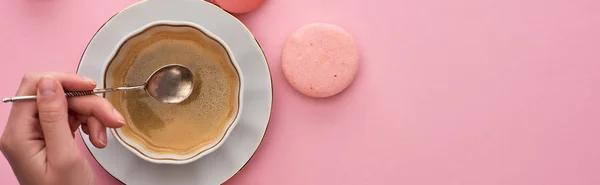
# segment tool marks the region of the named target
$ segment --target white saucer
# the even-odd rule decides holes
[[[96,34],[90,42],[82,57],[77,73],[94,79],[99,84],[104,84],[104,71],[110,59],[111,54],[123,37],[141,27],[155,21],[167,20],[174,21],[189,21],[202,26],[223,40],[230,48],[241,69],[245,80],[243,98],[243,110],[239,122],[223,145],[219,149],[195,162],[184,165],[156,164],[145,161],[137,156],[117,142],[112,135],[108,133],[108,146],[103,149],[98,149],[93,146],[87,137],[83,137],[85,144],[99,164],[109,173],[124,184],[141,184],[145,185],[160,184],[201,184],[206,185],[221,184],[237,173],[250,159],[260,144],[265,133],[270,117],[272,105],[272,82],[266,59],[259,45],[249,31],[239,20],[216,6],[201,0],[174,0],[168,1],[154,0],[140,2],[125,9],[109,20]]]

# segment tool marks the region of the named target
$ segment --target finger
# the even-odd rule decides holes
[[[28,73],[24,75],[16,94],[18,96],[28,95],[32,95],[36,94],[36,90],[37,84],[40,78],[45,75],[50,75],[53,79],[58,80],[61,84],[61,88],[65,88],[65,90],[74,91],[79,91],[92,90],[96,86],[96,82],[90,79],[76,74],[68,73],[37,73]],[[11,112],[11,116],[19,117],[21,119],[34,117],[36,110],[36,103],[33,101],[21,101],[17,102],[13,102]]]
[[[86,123],[88,118],[89,117],[80,115],[75,112],[69,110],[69,124],[72,132],[75,132],[85,121]],[[73,120],[70,119],[72,118]]]
[[[81,128],[84,133],[88,135],[89,135],[89,128],[87,124],[88,123],[85,123],[81,125]]]
[[[85,96],[83,97],[74,97],[69,100],[68,104],[71,111],[75,112],[80,115],[85,116],[91,116],[97,118],[103,126],[111,128],[119,128],[125,124],[125,120],[123,116],[116,110],[108,100],[98,96]]]
[[[102,148],[106,147],[107,140],[106,131],[106,127],[100,123],[100,121],[94,117],[89,117],[87,125],[88,125],[90,134],[89,133],[91,143],[98,148]]]
[[[90,116],[86,116],[78,114],[74,112],[73,112],[75,116],[76,119],[83,124],[83,123],[87,123],[87,121],[89,117]]]
[[[71,134],[68,122],[68,114],[67,101],[62,87],[58,81],[53,79],[51,76],[43,76],[38,83],[37,104],[40,123],[45,140],[47,150],[48,160],[50,162],[56,162],[58,166],[64,162],[60,161],[67,161],[72,159],[67,159],[75,155],[73,152],[78,152],[78,150]]]
[[[87,125],[87,121],[89,118],[89,116],[84,116],[77,114],[75,115],[77,116],[75,116],[77,120],[81,123],[81,128],[84,133],[89,135],[89,130]]]
[[[74,132],[76,132],[79,127],[80,127],[81,123],[75,116],[69,116],[69,124],[71,132],[74,134]]]
[[[36,87],[38,82],[42,76],[48,75],[59,82],[64,90],[71,91],[80,91],[91,90],[96,87],[96,82],[89,78],[76,74],[72,73],[56,72],[31,72],[26,74],[25,74],[17,91],[16,95],[19,96],[28,95],[32,95],[36,93]]]

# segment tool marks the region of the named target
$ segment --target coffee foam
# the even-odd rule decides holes
[[[144,84],[147,78],[156,70],[165,65],[172,64],[178,64],[188,67],[194,74],[195,87],[190,97],[180,104],[162,104],[142,91],[129,91],[107,94],[106,97],[125,118],[128,124],[121,128],[122,133],[142,146],[150,152],[164,154],[189,155],[199,150],[208,148],[219,142],[226,131],[230,122],[235,118],[238,109],[239,77],[223,46],[194,27],[182,26],[159,25],[150,28],[131,38],[124,43],[109,65],[106,77],[106,87],[127,86],[132,86]]]

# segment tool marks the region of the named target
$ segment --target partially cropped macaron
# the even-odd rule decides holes
[[[223,9],[229,12],[234,13],[246,13],[256,9],[265,1],[263,0],[212,0],[213,4],[214,3]]]
[[[355,78],[359,67],[359,56],[357,46],[352,36],[342,28],[335,25],[324,23],[312,23],[302,27],[292,34],[285,43],[282,51],[281,62],[283,72],[287,80],[297,91],[308,96],[321,98],[335,95],[341,92],[349,86]]]

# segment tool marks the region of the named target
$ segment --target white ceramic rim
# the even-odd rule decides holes
[[[216,41],[222,46],[224,47],[238,75],[240,85],[237,90],[238,97],[236,101],[238,108],[234,118],[227,124],[227,128],[217,141],[198,149],[192,153],[187,155],[161,154],[152,153],[134,140],[122,133],[121,129],[109,129],[117,141],[139,157],[150,162],[162,164],[186,164],[194,161],[218,149],[228,137],[237,124],[243,108],[243,95],[244,81],[242,72],[235,58],[229,53],[233,53],[228,46],[217,36],[200,25],[187,21],[179,21],[159,20],[146,25],[132,32],[122,39],[111,54],[108,61],[104,65],[103,70],[105,74],[112,60],[126,41],[133,37],[154,26],[160,25],[189,26],[197,29]]]
[[[118,143],[112,135],[108,135],[108,144],[106,148],[100,149],[94,147],[87,136],[80,130],[85,145],[96,161],[114,178],[125,184],[142,184],[146,185],[159,184],[220,184],[228,180],[243,168],[252,157],[260,145],[263,139],[270,120],[273,97],[272,80],[266,58],[259,45],[248,29],[235,17],[212,4],[197,0],[149,0],[136,3],[118,13],[106,22],[94,36],[88,45],[83,55],[77,71],[78,73],[96,80],[99,84],[103,84],[104,74],[99,72],[118,41],[130,32],[146,24],[160,20],[177,20],[194,22],[217,34],[231,49],[243,73],[245,82],[244,97],[244,110],[241,114],[236,128],[231,130],[231,134],[219,149],[191,163],[179,165],[171,165],[151,163],[140,158]]]

